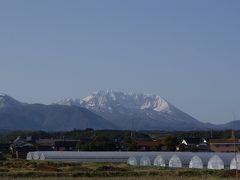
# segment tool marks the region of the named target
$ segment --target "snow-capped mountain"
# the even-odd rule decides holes
[[[99,110],[108,112],[112,112],[112,109],[115,108],[120,107],[134,111],[137,110],[153,110],[159,112],[166,112],[170,113],[171,112],[170,108],[170,104],[164,99],[159,96],[155,95],[146,95],[142,94],[130,93],[117,92],[110,90],[106,90],[108,91],[99,91],[95,92],[88,96],[82,99],[77,99],[71,98],[63,100],[57,103],[58,104],[76,106],[83,106],[89,109],[94,110]]]
[[[118,92],[109,90],[111,91],[98,91],[82,99],[67,99],[53,105],[35,104],[29,104],[20,102],[5,94],[0,94],[0,129],[13,130],[46,130],[50,131],[63,130],[70,130],[74,128],[81,129],[89,128],[100,129],[125,129],[148,130],[199,130],[203,129],[208,130],[211,128],[220,130],[224,129],[239,128],[240,121],[230,122],[226,124],[215,125],[208,123],[203,123],[183,112],[161,97],[156,95],[150,95]]]
[[[205,124],[199,121],[187,114],[178,109],[163,98],[157,95],[152,95],[144,94],[116,92],[117,91],[108,90],[106,91],[99,91],[95,92],[88,96],[82,99],[67,99],[60,102],[57,104],[76,106],[80,106],[88,109],[103,117],[118,127],[122,129],[141,129],[150,130],[154,129],[169,130],[186,130],[201,129],[205,127]]]
[[[81,105],[93,110],[98,110],[112,112],[112,109],[120,107],[126,109],[133,111],[138,110],[151,110],[159,112],[166,112],[170,113],[171,112],[170,108],[170,104],[165,100],[159,96],[153,95],[148,95],[132,93],[115,92],[111,90],[107,90],[109,91],[100,91],[96,92],[91,95],[84,98],[83,99],[83,100],[78,103],[81,104]]]

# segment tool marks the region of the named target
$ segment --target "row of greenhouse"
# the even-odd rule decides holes
[[[181,167],[188,168],[203,169],[203,168],[219,170],[222,169],[240,169],[240,154],[230,153],[223,153],[201,152],[140,152],[93,152],[88,152],[78,151],[74,152],[66,151],[38,151],[34,152],[29,152],[27,155],[27,160],[65,161],[78,162],[124,162],[134,166],[157,166],[162,167],[183,168]]]
[[[220,155],[214,155],[207,161],[206,161],[202,159],[198,156],[197,155],[193,156],[190,160],[186,159],[182,159],[176,155],[174,155],[167,161],[160,155],[159,155],[152,160],[147,156],[137,157],[139,158],[134,157],[130,157],[127,162],[129,165],[138,166],[136,165],[143,166],[151,166],[151,165],[163,167],[179,168],[186,167],[196,169],[202,169],[204,168],[218,170],[231,168],[229,169],[236,169],[236,159],[237,157],[237,168],[240,169],[240,155],[237,155],[236,158],[234,156],[233,158],[230,162],[229,167],[227,167],[227,164],[225,164],[223,159],[218,156]]]

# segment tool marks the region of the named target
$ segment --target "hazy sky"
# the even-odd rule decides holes
[[[117,0],[69,0],[41,0],[37,1],[27,0],[1,0],[0,5],[0,92],[4,92],[21,101],[32,103],[36,102],[48,104],[69,97],[77,97],[81,98],[93,91],[110,89],[127,92],[140,92],[160,95],[187,113],[202,121],[220,123],[229,121],[233,119],[233,111],[240,120],[240,0],[203,0],[199,1],[187,0]]]

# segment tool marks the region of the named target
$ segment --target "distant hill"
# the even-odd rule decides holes
[[[107,121],[103,118],[99,116],[84,108],[73,106],[53,105],[31,104],[25,104],[21,103],[6,95],[0,95],[0,105],[1,103],[0,112],[0,129],[17,130],[45,130],[50,131],[71,130],[75,128],[80,129],[84,129],[89,127],[97,129],[113,129],[116,127]]]
[[[236,121],[232,121],[224,124],[216,125],[215,124],[214,129],[218,129],[221,130],[225,129],[232,130],[230,129],[235,130],[240,130],[240,120],[234,120]]]

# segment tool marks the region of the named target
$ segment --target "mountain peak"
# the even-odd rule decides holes
[[[160,96],[156,95],[137,93],[127,93],[116,91],[111,90],[107,90],[105,91],[102,90],[95,92],[88,96],[84,98],[83,99],[82,105],[87,107],[91,109],[103,109],[110,110],[116,106],[119,108],[120,107],[133,110],[151,110],[161,112],[171,112],[170,107],[171,105],[164,99]]]
[[[14,99],[6,94],[2,93],[0,93],[0,108],[1,108],[16,107],[22,105],[20,104],[23,104],[18,101]]]
[[[70,105],[76,105],[87,109],[101,116],[118,127],[124,129],[136,128],[137,129],[162,129],[160,130],[169,129],[174,129],[178,130],[183,129],[194,129],[197,125],[200,129],[203,125],[203,124],[194,118],[185,113],[178,109],[163,98],[161,96],[157,95],[138,93],[127,93],[118,91],[108,90],[101,90],[92,93],[84,98],[82,99],[66,100],[59,104]]]

